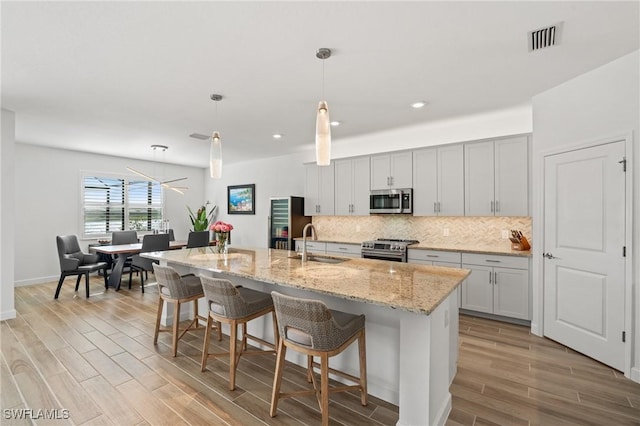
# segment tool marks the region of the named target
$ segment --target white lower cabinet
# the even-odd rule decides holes
[[[509,256],[485,255],[462,253],[462,268],[472,270],[471,274],[461,285],[461,308],[481,312],[519,319],[530,320],[530,309],[529,262],[528,258],[524,258]]]
[[[326,254],[326,248],[327,242],[320,242],[312,240],[312,241],[306,241],[307,253]],[[302,251],[303,244],[303,240],[296,240],[296,249],[298,252]]]

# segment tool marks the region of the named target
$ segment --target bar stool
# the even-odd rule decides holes
[[[277,341],[278,335],[273,303],[270,294],[242,287],[235,287],[230,280],[212,278],[203,276],[201,280],[209,312],[207,320],[201,364],[201,371],[205,371],[208,358],[213,357],[229,356],[229,390],[235,390],[236,370],[242,355],[261,355],[267,353],[275,353],[275,345],[255,336],[248,334],[247,329],[247,321],[272,313],[274,337]],[[218,324],[225,323],[230,325],[230,333],[229,352],[219,353],[209,353],[209,343],[211,327],[215,320]],[[247,342],[248,338],[270,348],[270,350],[247,351]],[[242,324],[242,337],[240,349],[237,348],[238,324]]]
[[[329,425],[329,392],[341,392],[355,389],[361,391],[361,405],[367,405],[365,325],[365,315],[355,315],[329,309],[322,301],[304,299],[287,296],[273,291],[272,295],[278,324],[279,338],[270,413],[273,418],[277,413],[278,398],[286,398],[295,396],[315,394],[320,406],[323,426]],[[308,381],[313,384],[313,390],[284,393],[280,392],[282,377],[287,347],[307,355],[307,371]],[[342,352],[357,339],[358,341],[360,378],[356,377],[329,367],[329,358]],[[329,372],[359,384],[329,388]],[[320,389],[318,389],[313,368],[320,366],[321,376]],[[314,356],[320,357],[320,364],[312,362]]]
[[[177,348],[178,340],[182,338],[186,332],[199,328],[198,323],[199,319],[205,320],[205,318],[198,315],[198,307],[197,302],[199,298],[204,297],[203,289],[199,277],[192,275],[181,276],[171,267],[153,264],[154,274],[157,280],[159,291],[159,300],[154,339],[154,344],[157,344],[158,336],[160,332],[173,332],[172,344],[173,356],[177,356]],[[179,335],[180,304],[194,301],[194,318]],[[160,323],[163,307],[165,301],[174,304],[173,317],[173,323],[171,328],[160,328]]]

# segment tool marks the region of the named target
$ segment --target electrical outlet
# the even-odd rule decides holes
[[[502,239],[508,239],[509,237],[509,231],[507,230],[503,230],[501,231]]]
[[[443,231],[443,236],[447,237],[448,235],[449,237],[449,228],[444,228]]]

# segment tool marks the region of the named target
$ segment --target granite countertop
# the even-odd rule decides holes
[[[434,250],[460,252],[484,254],[502,255],[524,257],[531,257],[531,251],[520,251],[511,249],[511,243],[507,240],[506,242],[495,244],[485,244],[471,243],[448,245],[437,245],[426,243],[421,243],[410,245],[408,249],[429,250]],[[355,244],[359,245],[363,242],[360,240],[349,239],[346,237],[340,237],[340,239],[327,239],[319,238],[316,240],[307,240],[311,241],[342,244]],[[302,236],[293,240],[302,241]]]
[[[241,249],[231,248],[228,254],[217,254],[212,247],[200,248],[144,253],[143,256],[179,265],[251,279],[258,281],[313,291],[352,300],[395,308],[411,312],[429,315],[470,273],[470,270],[365,259],[342,258],[345,262],[334,264],[310,261],[304,263],[298,258],[291,258],[296,252],[262,248]]]

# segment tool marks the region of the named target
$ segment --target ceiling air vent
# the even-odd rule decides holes
[[[189,135],[189,137],[201,140],[205,140],[210,139],[210,136],[197,133],[193,133]]]
[[[563,23],[561,22],[538,30],[528,32],[528,48],[529,52],[535,51],[560,44],[560,39]]]

